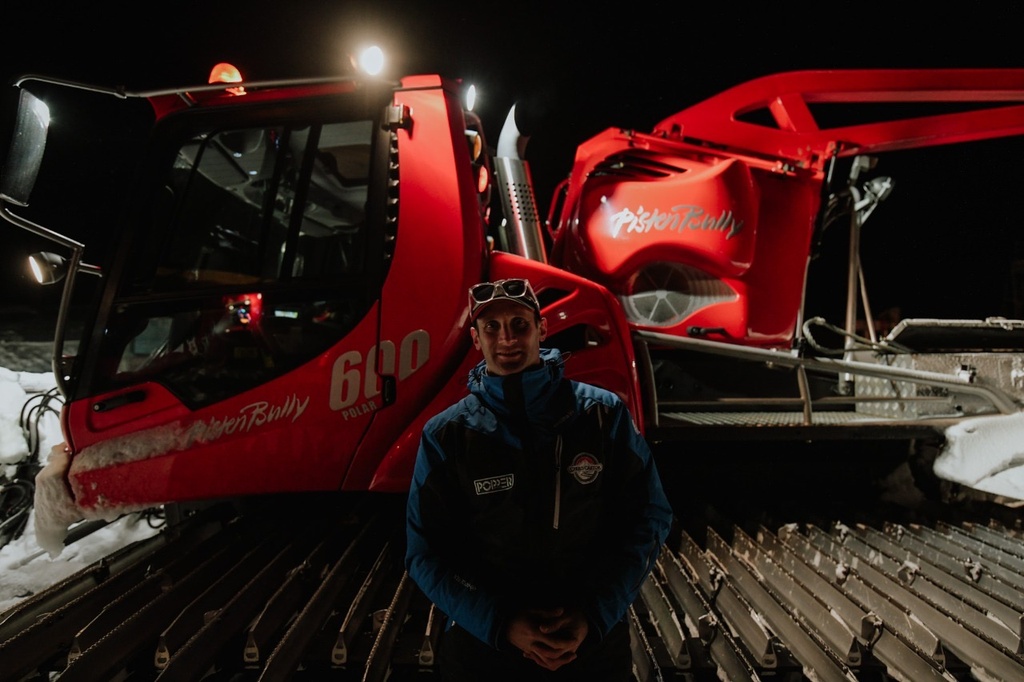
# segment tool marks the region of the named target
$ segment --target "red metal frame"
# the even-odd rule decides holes
[[[758,78],[728,89],[659,122],[652,132],[672,138],[680,135],[734,151],[794,162],[807,167],[821,169],[831,153],[847,156],[982,140],[1024,134],[1024,69],[877,69],[869,70],[828,70],[787,72]],[[812,106],[839,103],[849,112],[856,112],[856,105],[912,104],[917,105],[975,104],[971,110],[904,115],[892,108],[886,119],[827,128]],[[759,125],[741,118],[759,109],[767,109],[775,125]]]
[[[798,71],[768,76],[738,85],[660,121],[649,135],[611,128],[580,144],[560,205],[551,253],[552,263],[601,283],[628,304],[651,265],[662,263],[685,267],[691,283],[659,290],[695,298],[703,282],[714,281],[718,299],[676,320],[629,319],[636,329],[686,337],[697,328],[711,340],[757,347],[790,348],[797,335],[813,233],[819,218],[826,169],[829,159],[1024,134],[1024,69]],[[844,118],[859,122],[828,126],[831,104],[840,104]]]

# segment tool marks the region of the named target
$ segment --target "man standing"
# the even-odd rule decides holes
[[[538,301],[527,279],[508,279],[478,284],[470,289],[471,338],[485,359],[469,373],[469,395],[430,420],[424,427],[408,501],[406,566],[412,579],[450,620],[440,645],[440,669],[444,680],[472,682],[539,679],[621,681],[633,680],[627,613],[667,537],[673,517],[648,446],[637,430],[625,405],[613,392],[564,378],[560,351],[539,347],[547,332]]]

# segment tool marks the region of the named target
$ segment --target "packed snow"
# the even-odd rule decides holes
[[[36,526],[36,508],[30,511],[23,533],[0,549],[0,617],[18,602],[86,567],[122,547],[151,536],[159,531],[141,514],[126,515],[73,543],[63,546],[64,529],[50,531],[49,541],[40,542]],[[56,384],[52,372],[13,371],[0,366],[0,491],[14,485],[18,465],[36,452],[42,465],[52,451],[63,453],[58,413],[61,405],[55,395]]]
[[[933,467],[939,477],[979,490],[1015,500],[1024,501],[1024,411],[1007,415],[981,416],[964,420],[947,429],[945,433],[946,442]]]

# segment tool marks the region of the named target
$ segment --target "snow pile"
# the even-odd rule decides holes
[[[50,465],[43,470],[52,472],[42,485],[36,480],[36,498],[33,514],[41,509],[43,513],[35,519],[37,523],[36,536],[41,547],[54,558],[61,553],[68,526],[81,519],[81,515],[74,506],[61,475],[66,469],[67,454],[64,450],[59,421],[60,400],[48,405],[46,396],[57,387],[53,373],[14,372],[6,368],[0,368],[0,464],[7,465],[5,480],[13,480],[18,473],[17,466],[33,455],[33,444],[37,453],[49,452]],[[54,465],[65,464],[63,469],[55,471]],[[43,504],[38,501],[41,493]]]
[[[38,522],[35,506],[30,513],[23,534],[0,549],[0,616],[19,601],[87,567],[120,548],[156,534],[159,529],[152,527],[138,514],[128,515],[65,547],[63,542],[71,514],[76,521],[82,514],[70,511],[71,500],[62,476],[42,483],[43,495],[52,499],[44,505],[44,516],[56,517]],[[56,385],[52,372],[42,373],[16,372],[0,367],[0,470],[5,476],[0,483],[14,476],[17,468],[31,453],[30,438],[37,438],[39,456],[59,457],[66,457],[57,413],[42,410],[35,421],[37,434],[26,432],[20,424],[22,413],[28,414]],[[57,532],[54,528],[58,524],[62,524]]]
[[[28,394],[20,382],[20,376],[25,373],[14,372],[5,368],[0,368],[0,465],[14,465],[25,459],[29,453],[28,441],[24,438],[19,422],[21,407],[28,398]]]
[[[18,602],[88,567],[126,545],[155,535],[160,529],[152,527],[137,513],[125,517],[92,533],[85,538],[64,548],[59,557],[51,558],[46,550],[39,548],[32,516],[29,521],[23,535],[0,549],[0,574],[3,578],[0,582],[0,616]]]
[[[69,454],[62,443],[51,448],[47,462],[35,479],[35,488],[34,509],[37,544],[53,558],[59,556],[64,548],[64,543],[70,526],[83,519],[82,513],[74,503],[63,475],[68,471]]]
[[[977,417],[964,420],[948,428],[945,433],[946,441],[933,466],[933,471],[938,477],[985,492],[1018,500],[1024,500],[1024,413],[1019,412],[1014,414]]]

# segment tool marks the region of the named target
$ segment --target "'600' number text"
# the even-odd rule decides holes
[[[329,405],[332,410],[345,410],[360,400],[371,400],[380,394],[381,386],[379,375],[396,375],[400,382],[423,366],[429,357],[430,347],[429,333],[421,329],[412,331],[403,338],[397,350],[394,342],[385,340],[370,348],[365,357],[358,351],[349,351],[339,356],[333,365]]]

